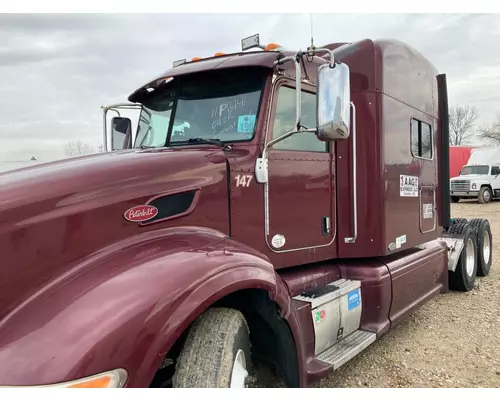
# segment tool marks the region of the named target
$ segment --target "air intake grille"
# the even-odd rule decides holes
[[[469,191],[470,189],[470,181],[468,180],[457,180],[451,182],[451,190],[454,191]]]
[[[156,207],[158,209],[158,213],[155,217],[150,220],[140,224],[142,225],[146,225],[156,221],[165,219],[173,217],[177,215],[182,214],[189,210],[193,201],[196,191],[188,191],[185,192],[169,195],[162,197],[156,199],[149,204]]]

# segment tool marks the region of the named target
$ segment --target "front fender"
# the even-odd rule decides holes
[[[148,386],[164,354],[176,338],[200,312],[214,301],[233,291],[248,288],[261,288],[269,291],[270,295],[284,299],[284,285],[276,274],[270,261],[263,255],[211,229],[190,228],[170,228],[146,233],[109,247],[70,267],[65,275],[49,283],[0,322],[0,385],[22,385],[45,384],[71,380],[121,367],[129,372],[128,386]]]
[[[477,190],[478,190],[483,186],[487,186],[492,187],[492,183],[490,181],[486,180],[475,180],[471,181],[471,184],[474,183],[478,184],[477,185]]]
[[[491,184],[489,181],[482,179],[476,179],[472,178],[471,180],[470,178],[470,188],[471,190],[475,190],[479,191],[480,187],[485,185],[487,186],[491,186]],[[472,188],[472,184],[476,184],[476,189],[471,189]]]

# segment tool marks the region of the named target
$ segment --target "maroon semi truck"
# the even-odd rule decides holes
[[[108,387],[246,387],[256,360],[276,366],[288,387],[305,387],[349,361],[430,299],[449,290],[471,291],[477,276],[487,276],[492,262],[492,237],[488,220],[450,218],[447,78],[417,51],[396,40],[363,40],[353,43],[337,43],[296,52],[259,44],[258,35],[242,40],[242,52],[181,62],[131,94],[127,103],[104,107],[104,141],[108,151],[0,174],[0,386]],[[119,112],[131,108],[140,111],[137,129]],[[119,113],[106,124],[109,111]]]

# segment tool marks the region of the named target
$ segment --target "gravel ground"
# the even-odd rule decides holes
[[[493,237],[493,262],[489,276],[484,278],[476,278],[476,288],[469,293],[453,292],[439,295],[424,306],[359,355],[318,383],[314,387],[332,388],[339,387],[500,387],[500,263],[496,260],[500,260],[500,201],[484,205],[473,202],[462,202],[457,204],[452,204],[452,217],[464,217],[468,219],[479,217],[489,219]],[[264,367],[258,366],[259,387],[279,387],[283,384],[272,372]]]

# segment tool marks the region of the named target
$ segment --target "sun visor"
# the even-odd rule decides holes
[[[144,91],[152,91],[166,80],[178,76],[214,70],[228,69],[242,67],[256,67],[273,68],[275,62],[278,58],[280,53],[259,51],[250,53],[242,53],[226,56],[219,56],[183,63],[168,70],[153,80],[144,85],[130,95],[127,99],[131,102],[136,102]]]

